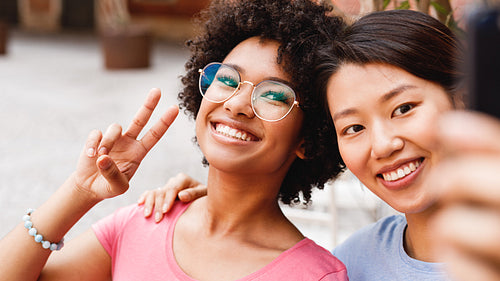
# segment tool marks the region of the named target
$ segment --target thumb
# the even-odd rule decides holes
[[[110,192],[112,196],[116,196],[121,194],[127,191],[129,186],[129,182],[126,176],[122,173],[120,171],[115,163],[109,155],[103,155],[98,158],[96,162],[100,172],[107,181],[110,187]]]

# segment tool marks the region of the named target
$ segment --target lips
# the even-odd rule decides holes
[[[217,123],[214,127],[215,127],[215,131],[219,134],[238,140],[245,141],[255,141],[259,139],[257,138],[250,133],[243,130],[231,127],[227,125],[221,123]]]
[[[406,177],[416,171],[417,169],[420,165],[422,161],[422,159],[418,159],[400,166],[396,169],[382,173],[380,174],[384,180],[390,182],[399,180]]]

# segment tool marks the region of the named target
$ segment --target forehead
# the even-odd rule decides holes
[[[403,85],[411,85],[412,87],[425,88],[428,84],[433,83],[415,76],[404,70],[394,66],[386,64],[368,64],[364,65],[352,64],[346,64],[341,66],[337,72],[331,76],[328,82],[327,93],[327,97],[329,102],[340,105],[342,100],[348,100],[371,97],[370,98],[378,97],[391,92],[394,89]]]
[[[277,77],[288,81],[288,76],[277,62],[278,54],[279,42],[272,40],[264,40],[258,37],[252,37],[240,42],[236,47],[235,46],[222,62],[224,63],[233,65],[242,75],[242,76],[259,74],[259,76],[266,77]]]
[[[368,64],[364,65],[350,64],[346,64],[341,66],[337,72],[331,76],[328,82],[327,93],[328,106],[332,115],[347,108],[356,108],[368,105],[371,107],[376,107],[382,105],[397,96],[398,93],[413,93],[430,102],[451,103],[450,96],[446,92],[443,87],[433,82],[420,78],[398,67],[387,64]]]

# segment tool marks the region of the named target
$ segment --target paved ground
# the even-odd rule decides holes
[[[178,77],[184,70],[183,66],[188,54],[180,43],[166,42],[155,42],[152,55],[152,67],[141,70],[109,71],[104,69],[98,39],[92,34],[58,34],[44,35],[13,31],[7,56],[0,56],[0,237],[4,236],[21,218],[26,208],[35,208],[45,201],[60,185],[73,170],[79,153],[89,131],[95,128],[103,130],[111,123],[116,122],[126,127],[150,88],[155,87],[162,89],[163,95],[158,112],[177,102],[176,97],[180,85]],[[191,141],[194,134],[194,125],[185,115],[181,114],[167,134],[146,158],[131,183],[131,189],[122,196],[102,202],[88,213],[67,235],[68,239],[88,228],[90,224],[119,207],[135,202],[144,190],[161,186],[167,179],[181,171],[200,179],[205,178],[206,172],[200,162],[201,154]],[[364,193],[357,199],[349,199],[345,194],[337,196],[346,208],[338,208],[337,217],[333,218],[334,226],[316,223],[312,220],[298,220],[299,227],[309,236],[325,247],[330,248],[360,226],[373,220],[373,213],[358,210],[360,206],[367,207]],[[325,206],[332,197],[320,194],[317,201]],[[337,238],[332,240],[333,232],[337,233]]]
[[[150,88],[157,87],[164,91],[159,111],[177,102],[176,97],[180,83],[178,78],[183,72],[183,65],[188,53],[178,43],[156,42],[153,48],[151,68],[140,70],[110,71],[104,69],[98,39],[91,34],[55,34],[49,35],[29,34],[17,31],[12,33],[7,56],[0,57],[0,236],[4,235],[20,218],[25,208],[38,206],[50,196],[73,170],[79,153],[89,131],[95,128],[103,130],[111,123],[116,122],[126,127],[145,97]],[[205,172],[200,163],[200,154],[191,141],[194,131],[193,125],[184,114],[180,114],[173,127],[146,158],[133,180],[131,190],[123,196],[104,202],[93,209],[73,231],[78,233],[92,222],[119,206],[134,202],[144,190],[160,186],[170,177],[183,170],[202,179]]]

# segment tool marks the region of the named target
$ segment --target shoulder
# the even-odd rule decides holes
[[[338,246],[351,245],[356,245],[360,243],[366,243],[372,241],[367,238],[373,239],[377,239],[384,237],[391,236],[403,229],[406,225],[406,220],[404,216],[400,215],[392,215],[383,218],[374,223],[368,225],[364,227],[357,231],[353,234],[341,244]]]
[[[402,239],[402,234],[406,225],[406,220],[404,216],[400,215],[393,215],[381,219],[376,222],[366,226],[357,231],[333,250],[333,254],[343,261],[346,256],[358,256],[362,253],[366,254],[366,251],[389,247],[398,244],[398,240]]]
[[[141,228],[156,225],[156,223],[152,217],[146,218],[143,216],[144,210],[144,205],[132,204],[127,206],[119,208],[115,212],[100,220],[92,226],[95,232],[111,232],[117,234],[130,227],[136,229],[140,224]],[[176,217],[185,210],[188,205],[180,202],[175,202],[170,212],[166,215],[164,220],[168,220]]]

